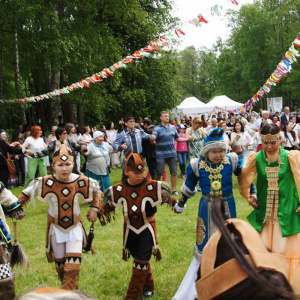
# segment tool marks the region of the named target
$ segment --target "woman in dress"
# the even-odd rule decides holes
[[[105,132],[106,133],[107,141],[111,147],[117,136],[117,132],[114,128],[114,124],[111,120],[108,124],[107,129]],[[118,152],[116,152],[111,154],[111,163],[112,169],[116,169],[120,163],[120,153]]]
[[[87,156],[86,172],[86,176],[95,179],[98,183],[102,191],[104,191],[111,186],[109,174],[110,159],[110,155],[114,149],[106,142],[104,142],[104,133],[100,131],[96,131],[93,135],[94,141],[90,143],[87,147],[87,151],[83,154]]]
[[[24,186],[26,177],[25,168],[25,162],[24,158],[25,158],[23,154],[19,154],[19,155],[12,154],[11,157],[14,161],[16,168],[16,174],[19,180],[20,173],[21,175],[21,181],[20,183],[18,179],[18,185],[20,186]],[[11,139],[12,144],[16,142],[20,144],[15,145],[17,146],[15,147],[21,149],[21,147],[20,145],[24,143],[21,141],[22,135],[23,134],[19,131],[14,131],[12,135],[12,141]]]
[[[235,147],[240,146],[242,147],[242,152],[238,152],[239,156],[243,159],[243,163],[244,165],[248,162],[249,151],[254,149],[253,148],[254,141],[253,139],[248,133],[244,131],[244,126],[241,121],[237,121],[234,125],[232,134],[231,135],[229,143],[235,153]]]
[[[206,137],[206,135],[203,130],[202,127],[203,123],[200,117],[198,116],[197,116],[193,118],[191,127],[186,129],[186,138],[189,138],[191,135],[193,138],[193,140],[189,142],[188,146],[189,150],[189,155],[190,159],[195,158],[200,158],[200,153],[203,146],[203,141]]]
[[[280,147],[281,143],[280,128],[274,124],[268,124],[261,129],[262,149],[259,153],[250,152],[248,164],[243,168],[239,178],[240,193],[255,209],[247,218],[252,225],[261,235],[261,237],[265,244],[270,250],[285,255],[288,266],[288,279],[292,286],[295,293],[300,294],[300,211],[299,196],[297,192],[297,185],[300,189],[300,151],[288,151]],[[254,180],[257,174],[257,201],[250,197],[249,192],[250,185]]]

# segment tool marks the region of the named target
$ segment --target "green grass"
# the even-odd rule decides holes
[[[173,213],[166,205],[158,207],[158,211],[156,215],[158,234],[158,239],[163,259],[159,262],[151,261],[156,287],[155,300],[162,300],[171,299],[179,286],[184,275],[193,257],[193,248],[195,241],[195,230],[199,200],[202,193],[198,193],[188,201],[186,210],[180,215]],[[104,227],[97,222],[95,228],[95,238],[93,244],[97,254],[83,254],[82,267],[79,283],[79,289],[101,300],[119,300],[125,297],[131,275],[132,265],[132,257],[128,262],[122,261],[122,236],[123,222],[122,211],[118,210],[116,220]],[[29,268],[23,271],[19,270],[14,270],[16,286],[16,294],[19,295],[41,285],[60,287],[60,283],[57,277],[54,264],[48,264],[45,254],[46,222],[48,205],[37,201],[25,207],[26,217],[18,223],[18,234],[19,242],[28,256],[31,264]],[[245,219],[251,210],[246,201],[239,194],[235,176],[233,176],[234,184],[234,193],[236,201],[238,218]],[[112,170],[111,177],[112,185],[121,179],[121,170]],[[88,205],[81,205],[83,217],[88,210]],[[14,188],[13,192],[16,196],[21,192],[22,188]],[[179,178],[177,188],[178,192],[184,180]],[[88,232],[89,223],[85,217],[83,221]],[[12,227],[9,219],[9,226]]]

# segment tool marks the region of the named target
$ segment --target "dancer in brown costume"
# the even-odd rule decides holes
[[[81,262],[82,250],[86,245],[87,240],[85,231],[82,222],[82,218],[79,205],[79,198],[84,203],[91,202],[90,209],[87,215],[89,222],[96,222],[100,203],[103,199],[103,195],[96,182],[92,179],[72,173],[74,158],[71,152],[67,150],[66,146],[63,143],[54,154],[52,166],[56,174],[38,178],[31,183],[19,196],[21,205],[26,205],[31,199],[37,189],[37,197],[40,201],[45,202],[49,200],[46,252],[48,262],[55,262],[58,275],[62,283],[62,288],[69,290],[78,289],[78,281]]]
[[[150,263],[151,253],[155,256],[156,260],[160,260],[161,256],[157,241],[155,214],[157,210],[156,206],[166,203],[172,206],[176,205],[176,200],[170,196],[170,189],[160,181],[148,180],[145,177],[145,164],[140,155],[135,153],[129,155],[125,162],[124,174],[129,178],[110,187],[105,193],[109,198],[104,208],[104,213],[99,214],[100,223],[104,224],[110,221],[110,214],[122,204],[123,205],[124,223],[123,260],[127,260],[131,254],[134,259],[131,281],[125,299],[128,300],[136,300],[142,295],[143,300],[152,297],[155,291],[154,284]]]

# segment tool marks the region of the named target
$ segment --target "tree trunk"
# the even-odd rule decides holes
[[[0,99],[3,99],[3,49],[4,48],[0,47]],[[0,129],[3,128],[4,128],[4,109],[5,104],[1,103],[0,104]]]
[[[69,99],[65,99],[61,101],[61,105],[63,114],[63,117],[64,123],[74,123],[75,120],[74,115],[74,109],[73,100]]]
[[[23,98],[22,97],[20,83],[20,78],[19,61],[18,42],[18,33],[16,29],[15,30],[14,38],[15,46],[15,90],[17,99]],[[26,118],[25,109],[23,104],[20,104],[20,121],[22,125],[26,124]]]
[[[83,128],[83,112],[82,103],[78,102],[77,105],[77,121],[80,128]]]

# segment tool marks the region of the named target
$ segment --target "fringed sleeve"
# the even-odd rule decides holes
[[[30,201],[34,199],[34,195],[38,187],[39,182],[38,179],[36,179],[32,181],[29,186],[20,193],[18,197],[19,201],[21,205],[22,206],[23,206],[27,205]]]
[[[0,199],[0,203],[2,206],[4,213],[10,217],[18,219],[19,214],[23,213],[23,210],[20,203],[18,199],[15,195],[13,195],[11,191],[5,188],[3,188],[1,194]]]
[[[99,208],[98,217],[99,220],[101,225],[104,226],[108,223],[110,223],[112,219],[116,219],[115,210],[115,206],[112,205],[112,200],[113,188],[111,185],[111,187],[107,189],[104,193],[104,197],[107,197],[107,201],[106,202],[102,201],[100,204]]]
[[[163,182],[160,183],[162,183],[161,187],[162,186],[161,192],[162,198],[162,204],[166,203],[167,204],[173,209],[173,208],[177,202],[177,200],[173,197],[171,195],[171,189],[169,185]]]
[[[240,193],[243,197],[249,201],[250,197],[250,187],[253,182],[254,181],[257,170],[256,169],[256,153],[254,152],[250,152],[249,155],[249,160],[247,164],[242,168],[241,172],[238,176],[239,189]]]
[[[300,151],[294,150],[293,150],[289,152],[288,157],[292,173],[293,173],[294,179],[296,184],[299,190],[300,188]]]
[[[104,196],[102,192],[99,187],[98,183],[94,180],[92,181],[93,185],[93,199],[90,206],[90,209],[99,212],[99,209],[103,206],[104,200]]]

